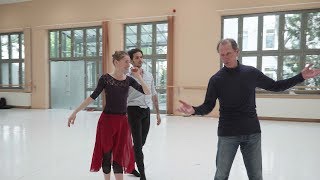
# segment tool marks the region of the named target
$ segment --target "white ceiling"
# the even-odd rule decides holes
[[[0,5],[3,4],[7,4],[16,3],[28,1],[32,1],[30,0],[0,0]]]

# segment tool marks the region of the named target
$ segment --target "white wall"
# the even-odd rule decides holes
[[[290,120],[292,117],[292,120],[299,119],[313,119],[320,120],[320,100],[318,95],[305,95],[306,98],[304,98],[299,95],[266,95],[256,93],[256,105],[257,113],[259,117],[274,118],[284,118]],[[207,87],[203,86],[199,86],[194,89],[176,89],[175,94],[177,94],[174,100],[177,106],[181,104],[177,100],[184,100],[192,105],[197,106],[203,103],[205,96]],[[208,116],[219,117],[219,102],[217,99],[216,105],[212,112]]]
[[[257,110],[258,116],[263,117],[271,117],[292,118],[313,119],[320,119],[320,99],[300,99],[268,98],[257,98],[256,100]]]
[[[209,79],[220,67],[218,55],[214,49],[221,36],[221,15],[228,15],[269,12],[290,10],[320,8],[320,0],[270,0],[266,1],[252,0],[233,0],[229,1],[209,0],[140,0],[134,1],[94,0],[90,1],[86,0],[33,0],[28,2],[0,6],[0,31],[6,32],[29,27],[31,34],[29,40],[25,39],[25,43],[32,41],[32,59],[26,59],[26,77],[31,77],[29,82],[33,84],[29,91],[33,94],[24,93],[18,94],[9,91],[8,102],[20,106],[30,106],[30,97],[32,97],[32,108],[49,108],[49,82],[48,49],[48,29],[68,28],[66,26],[82,27],[92,23],[101,24],[102,20],[110,20],[110,51],[123,48],[123,33],[122,24],[129,22],[133,19],[140,21],[139,17],[149,17],[150,19],[141,18],[142,21],[158,20],[154,17],[164,17],[172,14],[172,8],[176,9],[174,30],[174,87],[195,86],[206,86]],[[320,119],[316,106],[320,104],[320,97],[314,100],[306,98],[294,99],[262,98],[257,99],[257,108],[260,116],[271,117],[278,117],[311,118]],[[206,90],[190,89],[174,94],[174,110],[180,105],[178,100],[182,99],[194,105],[202,103]],[[217,107],[212,114],[218,115]]]
[[[17,106],[22,107],[31,107],[31,93],[13,92],[0,92],[0,97],[2,97],[6,98],[7,102],[7,105]]]

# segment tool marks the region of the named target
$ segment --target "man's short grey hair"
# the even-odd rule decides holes
[[[220,45],[224,45],[230,43],[231,43],[231,45],[234,50],[238,50],[239,49],[238,46],[237,42],[233,39],[229,38],[225,38],[227,39],[223,39],[218,42],[217,47],[217,52],[219,52],[219,47]]]

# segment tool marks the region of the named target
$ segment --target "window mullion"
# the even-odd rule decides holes
[[[1,33],[0,36],[0,61],[2,58],[2,46]],[[1,67],[0,66],[0,68],[1,68]]]
[[[124,45],[123,49],[126,50],[127,50],[128,44],[127,46],[127,41],[126,37],[127,39],[126,33],[127,35],[127,26],[129,25],[124,24],[123,28],[124,27],[123,35],[124,39]]]
[[[263,45],[262,46],[263,40],[263,15],[259,15],[258,18],[258,30],[257,37],[258,35],[257,41],[258,39],[257,46],[257,69],[261,70],[262,72],[262,57],[263,53],[262,49]]]
[[[12,69],[11,71],[12,61],[11,63],[12,59],[12,53],[11,38],[11,34],[9,34],[8,37],[8,54],[9,52],[8,57],[9,57],[8,60],[9,60],[8,65],[8,73],[9,83],[8,81],[9,86],[7,87],[12,87]]]
[[[285,52],[284,41],[285,24],[285,14],[281,13],[280,15],[279,13],[279,27],[278,34],[279,32],[278,41],[278,49],[280,54],[283,54]]]
[[[88,58],[87,57],[87,37],[86,39],[87,35],[87,29],[83,29],[83,57],[86,57],[84,59]]]
[[[23,84],[22,77],[22,73],[23,75],[22,68],[22,63],[20,60],[19,65],[19,88],[23,88],[22,82]],[[19,59],[22,60],[22,38],[23,34],[20,33],[19,36]]]
[[[156,42],[157,44],[156,40],[156,36],[157,32],[155,31],[157,31],[156,27],[156,23],[153,23],[152,26],[153,27],[152,32],[152,50],[153,48],[152,53],[152,59],[151,57],[152,65],[152,74],[155,80],[154,79],[155,83],[157,78],[156,74],[157,70],[156,68],[158,59],[157,60],[156,53],[157,55],[156,48],[157,45]]]
[[[301,14],[301,40],[300,44],[301,54],[300,60],[301,64],[299,65],[301,65],[301,69],[303,69],[306,63],[306,57],[308,50],[306,43],[307,27],[308,20],[308,16],[306,12],[305,12]]]
[[[141,49],[141,24],[137,24],[137,46],[136,44],[137,48]]]
[[[100,29],[98,26],[96,29],[96,56],[99,57],[100,55]]]
[[[242,48],[243,38],[243,16],[240,16],[238,19],[238,47],[242,52],[243,46]],[[239,61],[242,62],[242,57],[241,52],[238,58]]]
[[[71,30],[71,58],[75,58],[74,49],[74,30]]]
[[[59,52],[58,50],[59,56],[57,57],[62,58],[62,31],[60,30],[58,31],[59,35]]]
[[[284,60],[285,50],[284,43],[285,21],[285,14],[283,13],[279,15],[279,25],[278,48],[278,63],[277,74],[278,80],[282,80],[283,78],[283,68]]]
[[[3,66],[2,61],[3,61],[2,58],[2,46],[1,33],[0,36],[0,84],[3,84],[2,83],[2,64]],[[4,86],[0,85],[0,88],[4,88],[2,87]]]

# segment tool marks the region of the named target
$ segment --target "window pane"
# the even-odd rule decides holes
[[[59,41],[59,31],[53,31],[55,32],[50,32],[50,58],[58,58],[59,56],[59,46],[60,42]]]
[[[166,59],[158,59],[156,63],[156,88],[158,93],[159,103],[159,109],[162,110],[166,110],[166,101],[167,96],[166,92],[167,78],[167,63]]]
[[[242,64],[245,65],[251,66],[256,68],[257,66],[257,57],[242,57]]]
[[[9,59],[8,43],[8,35],[2,35],[1,38],[1,45],[2,57],[0,58],[5,59]]]
[[[279,20],[279,16],[277,15],[268,15],[263,17],[263,50],[277,50],[278,48],[278,38]]]
[[[300,49],[301,31],[301,14],[286,14],[285,17],[284,41],[284,45],[286,49]]]
[[[157,31],[156,34],[157,32],[156,53],[159,54],[167,54],[167,45],[168,29],[168,25],[166,24],[157,24],[156,27],[157,27]]]
[[[143,62],[142,69],[143,69],[152,74],[152,60],[150,59],[144,59],[144,64]]]
[[[313,67],[314,68],[318,68],[319,70],[320,66],[320,55],[307,55],[306,58],[306,64],[310,64],[310,63],[314,64]],[[306,80],[306,85],[309,86],[320,86],[320,78],[319,76],[315,78],[313,78]]]
[[[224,24],[223,31],[224,29],[223,35],[223,39],[227,38],[231,38],[235,40],[237,43],[238,39],[238,18],[233,18],[231,19],[224,19]]]
[[[284,56],[283,67],[283,79],[291,78],[292,77],[296,75],[300,72],[300,68],[301,70],[299,63],[300,65],[300,57],[298,56],[293,55],[289,56]]]
[[[19,35],[17,34],[12,34],[11,36],[10,34],[11,42],[11,59],[19,59]]]
[[[11,84],[15,85],[11,87],[19,87],[19,63],[12,63],[11,66],[11,76],[12,74],[11,78],[11,82],[12,80]]]
[[[142,45],[141,49],[144,55],[151,55],[152,53],[152,46],[148,46],[144,47]]]
[[[247,17],[243,18],[243,41],[242,48],[244,51],[248,51],[257,50],[257,44],[258,26],[258,17]]]
[[[167,81],[167,62],[164,58],[163,60],[158,60],[156,63],[156,86],[161,86],[162,88],[166,87]]]
[[[87,29],[86,32],[87,33],[86,36],[86,52],[87,52],[86,56],[97,56],[97,38],[96,40],[97,36],[96,29]]]
[[[64,31],[60,32],[62,33],[62,40],[61,44],[62,50],[62,57],[71,57],[71,31]]]
[[[99,71],[98,74],[99,72],[98,77],[99,79],[102,74],[103,74],[103,70],[101,69],[103,69],[102,65],[102,61],[100,59],[99,61],[98,65],[99,63],[99,69],[98,67]]]
[[[9,68],[8,63],[2,63],[1,65],[1,69],[2,83],[3,85],[8,85],[9,83]],[[6,87],[8,86],[4,86]]]
[[[133,25],[131,26],[126,26],[126,50],[129,50],[135,47],[137,47],[137,25]]]
[[[167,46],[157,46],[156,48],[157,54],[167,54]]]
[[[273,79],[273,80],[277,80],[278,79],[277,76],[278,63],[277,56],[263,56],[262,59],[262,72],[267,76]]]
[[[74,30],[74,57],[83,57],[84,55],[84,40],[83,36],[84,34],[83,30]]]
[[[166,45],[167,43],[168,31],[167,31],[168,29],[167,24],[157,24],[156,27],[157,27],[156,31],[157,35],[157,46]]]
[[[77,104],[81,103],[85,96],[85,87],[84,83],[85,76],[84,61],[50,61],[50,79],[51,103],[51,107],[54,108],[67,109],[71,109],[76,108]]]
[[[165,111],[166,109],[167,98],[167,94],[165,90],[164,91],[160,91],[158,90],[159,107],[159,110]]]
[[[91,61],[87,62],[87,88],[95,88],[97,84],[97,73],[98,75],[97,71],[96,62],[94,61]]]
[[[152,54],[152,25],[150,24],[146,25],[141,25],[141,50],[142,48],[145,55],[149,55]]]
[[[306,37],[306,42],[307,48],[312,49],[319,49],[320,47],[320,12],[315,12],[317,13],[309,13],[308,16],[307,28]]]

